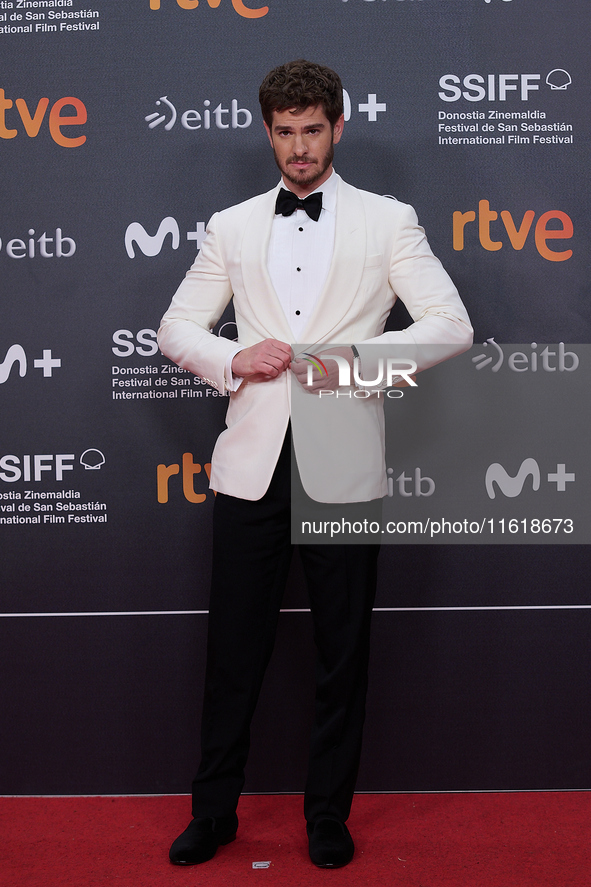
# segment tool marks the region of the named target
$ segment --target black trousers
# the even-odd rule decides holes
[[[248,501],[217,494],[214,510],[213,564],[202,731],[202,760],[193,785],[193,817],[226,816],[235,810],[244,782],[244,772],[250,744],[250,725],[266,668],[272,653],[280,607],[292,555],[290,536],[290,439],[289,432],[269,488],[262,500]],[[359,764],[366,698],[370,624],[376,586],[378,545],[306,545],[299,548],[308,587],[317,653],[315,719],[310,742],[308,775],[303,808],[308,822],[325,815],[345,821],[349,815]]]

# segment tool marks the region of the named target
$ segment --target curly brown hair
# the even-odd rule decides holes
[[[298,59],[275,68],[264,78],[259,91],[259,97],[263,118],[266,124],[271,128],[274,111],[282,111],[293,108],[302,111],[310,107],[321,105],[328,120],[333,128],[343,111],[343,90],[340,77],[330,68],[302,59]]]

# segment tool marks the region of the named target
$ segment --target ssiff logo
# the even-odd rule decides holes
[[[242,17],[250,19],[255,19],[260,18],[268,14],[269,10],[269,6],[264,6],[257,8],[252,8],[246,5],[243,0],[231,0],[233,9]],[[181,8],[187,10],[195,10],[199,5],[199,0],[176,0],[177,5]],[[158,10],[161,8],[161,0],[150,0],[150,10]],[[220,6],[221,0],[206,0],[207,4],[210,8],[215,9]]]
[[[487,74],[469,73],[462,78],[455,74],[447,73],[440,78],[439,85],[442,91],[438,93],[439,98],[446,102],[456,102],[462,98],[473,103],[485,100],[489,102],[506,101],[511,97],[524,102],[529,101],[530,94],[539,91],[543,74],[537,73],[491,73]],[[565,91],[572,83],[572,78],[568,71],[562,68],[555,68],[548,72],[544,81],[551,91],[558,90]],[[488,119],[499,119],[496,112],[490,110]],[[532,116],[546,118],[545,112],[532,112]]]
[[[20,456],[12,454],[7,454],[0,457],[0,480],[6,483],[14,483],[21,480],[25,482],[40,482],[44,480],[55,480],[59,482],[65,480],[64,474],[74,470],[74,464],[76,460],[76,454],[72,453],[65,454],[27,454]],[[104,453],[98,449],[93,447],[85,450],[79,458],[78,462],[87,470],[100,470],[106,461]],[[61,498],[61,494],[55,493],[52,498]],[[25,498],[32,498],[31,494],[25,494]],[[78,492],[76,498],[80,497]]]

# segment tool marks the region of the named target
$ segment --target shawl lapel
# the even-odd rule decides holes
[[[268,248],[274,214],[275,203],[280,184],[271,191],[264,194],[256,201],[244,232],[241,248],[241,262],[245,296],[253,316],[269,337],[291,343],[293,335],[269,276],[267,265]]]
[[[337,196],[335,240],[332,262],[322,293],[303,335],[302,341],[311,343],[330,342],[331,335],[336,334],[340,323],[349,310],[358,291],[363,272],[366,247],[366,232],[364,206],[357,190],[339,178]]]

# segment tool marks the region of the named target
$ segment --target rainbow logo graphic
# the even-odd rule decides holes
[[[316,356],[303,351],[300,356],[303,358],[311,365],[308,369],[308,378],[307,383],[308,385],[312,384],[312,366],[319,372],[321,376],[329,374],[324,363]]]

